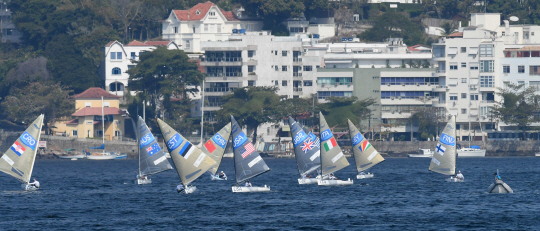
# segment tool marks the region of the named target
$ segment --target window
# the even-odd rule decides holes
[[[248,67],[248,72],[251,72],[249,73],[254,72],[254,70],[255,66],[251,65],[249,66]]]
[[[322,77],[317,80],[319,85],[325,84],[330,85],[347,85],[352,83],[352,77]]]
[[[121,69],[117,67],[116,67],[112,69],[112,75],[121,75]]]
[[[503,67],[503,73],[510,73],[510,66],[506,65],[504,66]]]
[[[304,86],[312,86],[313,84],[311,80],[305,80],[304,82]]]
[[[192,28],[194,34],[195,32],[196,34],[196,29],[194,25]]]
[[[466,68],[466,64],[467,63],[463,62],[461,63],[461,67]]]
[[[110,102],[104,102],[103,105],[103,107],[110,107]]]
[[[303,66],[303,71],[312,71],[312,66]]]
[[[85,102],[85,107],[91,107],[91,105],[92,107],[91,102]]]
[[[250,50],[248,52],[248,57],[253,57],[255,52],[256,51]]]
[[[480,107],[480,115],[485,116],[491,116],[491,107],[487,106],[489,107]]]
[[[135,52],[131,52],[130,55],[131,55],[131,59],[136,59],[136,53]]]
[[[502,36],[505,36],[505,31],[502,31]]]
[[[95,134],[96,132],[96,137],[102,137],[103,135],[103,131],[101,130],[96,130]]]
[[[528,66],[530,67],[529,74],[530,75],[540,75],[540,66]]]
[[[484,61],[480,61],[480,72],[492,72],[494,71],[493,66],[494,61],[492,60],[482,60]]]
[[[278,51],[276,51],[278,50],[274,51],[274,53],[277,57],[278,54]]]
[[[204,32],[208,32],[208,24],[204,24]]]
[[[525,81],[518,81],[518,85],[525,85]]]
[[[493,57],[493,45],[491,44],[483,44],[485,45],[480,45],[480,57]]]
[[[287,56],[287,51],[282,51],[282,56],[285,57]]]
[[[122,59],[122,52],[111,52],[110,54],[110,58],[111,60],[118,59]]]
[[[462,53],[466,53],[466,47],[461,47],[461,51]]]
[[[274,66],[275,70],[275,71],[279,71],[279,69],[278,65],[276,65]]]
[[[200,13],[200,11],[198,9],[196,12],[196,15],[199,15]]]
[[[466,114],[467,113],[467,109],[461,109],[461,114]]]
[[[318,99],[325,99],[328,97],[352,97],[352,91],[319,91],[318,94]]]
[[[449,100],[453,101],[457,101],[458,99],[457,95],[455,96],[449,96]]]
[[[210,17],[211,16],[215,16],[215,12],[211,11],[213,12],[209,12]]]
[[[480,76],[480,87],[494,87],[494,77],[492,76]]]
[[[6,35],[13,35],[13,29],[6,29]]]
[[[276,79],[275,84],[277,87],[279,84],[279,83]]]
[[[467,94],[465,93],[461,93],[461,97],[462,99],[466,99],[467,98]]]
[[[221,33],[221,25],[219,24],[216,25],[217,29],[217,33]]]
[[[450,65],[450,70],[457,70],[458,68],[457,63],[453,62],[448,64]]]
[[[253,80],[249,80],[248,82],[248,86],[255,86],[255,81]]]
[[[524,73],[525,67],[523,65],[519,65],[521,66],[518,66],[518,73]]]
[[[478,66],[479,66],[478,62],[472,62],[468,65],[470,66],[470,70],[478,70]]]
[[[287,86],[287,81],[285,80],[282,81],[282,86]]]
[[[190,49],[190,40],[186,40],[185,47],[186,49]]]
[[[178,27],[174,27],[174,33],[178,33]]]
[[[72,135],[74,136],[78,136],[78,130],[72,130]]]
[[[461,78],[461,83],[467,83],[467,78]]]
[[[479,98],[478,94],[471,94],[470,96],[470,100],[473,101],[478,101],[479,99]]]
[[[282,71],[287,71],[287,66],[283,65],[285,66],[282,66]]]
[[[529,86],[531,87],[533,87],[537,90],[535,91],[540,91],[540,81],[529,81]]]

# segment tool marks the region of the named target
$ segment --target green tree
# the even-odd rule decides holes
[[[48,125],[54,126],[57,117],[68,116],[74,112],[73,103],[69,97],[70,91],[63,87],[59,83],[47,82],[34,82],[22,89],[17,89],[0,104],[4,111],[13,121],[29,123],[41,114],[45,114],[45,119],[44,124],[45,130],[48,135]]]
[[[432,138],[437,136],[439,131],[437,129],[439,122],[443,121],[444,113],[441,113],[439,109],[435,107],[423,107],[420,109],[412,112],[409,118],[408,126],[410,126],[411,122],[418,127],[417,135],[419,135],[418,139],[424,141],[428,138]]]
[[[371,109],[369,107],[375,103],[375,100],[371,98],[368,98],[360,100],[356,97],[330,97],[326,99],[328,103],[319,104],[318,107],[323,113],[327,122],[334,125],[336,124],[341,127],[347,127],[347,119],[350,119],[354,124],[358,124],[362,120],[368,119],[371,113]]]
[[[260,124],[271,122],[275,122],[281,119],[279,111],[280,97],[276,94],[277,88],[273,87],[246,87],[235,89],[232,94],[227,95],[223,97],[223,102],[225,102],[217,113],[218,117],[221,121],[230,121],[230,115],[235,116],[238,121],[244,120],[241,124],[246,125],[248,129],[253,129],[254,132],[252,142],[255,143],[257,138],[257,129]]]
[[[426,39],[425,40],[424,30],[420,24],[420,23],[413,22],[407,17],[401,13],[392,12],[388,12],[377,18],[375,25],[371,28],[360,34],[359,33],[359,37],[364,40],[376,42],[381,42],[388,38],[403,38],[404,42],[408,45],[412,45],[421,44],[425,43]]]
[[[536,88],[534,87],[527,87],[523,84],[519,85],[509,83],[503,88],[498,88],[499,90],[498,95],[501,96],[501,101],[497,102],[493,108],[492,106],[492,114],[506,124],[515,126],[522,131],[525,138],[525,132],[531,123],[540,121],[538,114],[540,111],[540,96],[535,94]]]
[[[287,99],[280,101],[279,106],[280,110],[277,112],[281,112],[281,113],[280,117],[285,118],[289,116],[293,117],[296,121],[298,115],[304,115],[308,113],[312,110],[314,102],[312,98],[287,98]]]

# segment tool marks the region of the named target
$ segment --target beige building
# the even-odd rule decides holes
[[[126,113],[119,109],[120,102],[119,100],[121,97],[112,94],[100,88],[89,88],[83,92],[74,96],[76,112],[72,114],[72,120],[64,122],[60,122],[56,124],[55,132],[64,134],[69,137],[88,138],[100,138],[104,136],[106,140],[121,140],[124,133],[125,119]],[[105,124],[103,125],[103,119]]]

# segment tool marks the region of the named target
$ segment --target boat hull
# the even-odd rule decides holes
[[[482,149],[459,149],[461,150],[457,150],[458,157],[485,157],[486,150]]]
[[[190,194],[196,191],[197,190],[196,186],[191,186],[187,187],[184,191],[185,194]]]
[[[210,175],[211,176],[211,180],[222,180],[220,181],[225,180],[227,180],[227,177],[223,178],[218,177],[220,176]]]
[[[422,154],[408,154],[407,156],[410,158],[432,158],[433,156],[433,154],[426,154],[428,155]]]
[[[152,182],[152,180],[147,178],[148,179],[139,179],[135,180],[138,185],[149,184],[153,183]]]
[[[449,177],[451,178],[447,178],[446,181],[449,182],[464,182],[464,179],[460,179],[453,177]]]
[[[76,155],[62,156],[58,156],[58,158],[63,159],[81,159],[85,158],[85,155],[83,154],[79,154],[81,155]]]
[[[95,156],[90,155],[86,157],[88,158],[86,159],[93,160],[112,160],[116,158],[116,156],[115,155],[111,155]]]
[[[493,193],[502,194],[509,193],[513,193],[513,190],[505,183],[501,180],[496,180],[495,183],[491,184],[488,188],[488,193]]]
[[[318,185],[325,186],[333,186],[348,185],[352,185],[353,183],[353,182],[350,178],[346,181],[340,180],[318,180]]]
[[[536,158],[537,157],[540,157],[540,153],[535,153]]]
[[[120,154],[122,155],[118,155],[114,158],[117,159],[127,159],[127,154]]]
[[[372,173],[366,173],[368,174],[358,175],[355,177],[358,179],[364,179],[373,178],[374,176],[374,174]]]
[[[22,189],[26,191],[35,191],[39,189],[39,188],[36,187],[32,185],[28,184],[21,184]]]
[[[266,184],[264,187],[246,187],[236,186],[232,186],[232,192],[235,193],[243,193],[260,192],[269,192],[270,190],[270,186],[269,188]]]
[[[319,179],[310,178],[306,178],[304,179],[300,178],[299,177],[298,182],[300,185],[307,184],[317,184],[318,180]]]

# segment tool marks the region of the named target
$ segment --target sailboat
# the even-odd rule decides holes
[[[298,180],[298,184],[313,184],[317,183],[317,178],[307,178],[306,176],[310,173],[320,168],[320,140],[313,133],[302,130],[304,129],[291,117],[289,117],[289,123],[291,126],[291,130],[293,139],[294,151],[300,177]]]
[[[105,123],[104,114],[104,110],[103,106],[104,104],[103,100],[104,100],[102,95],[101,99],[102,103],[101,102],[102,114],[102,121],[101,119],[102,127],[102,145],[98,147],[90,147],[90,149],[103,149],[101,153],[87,153],[87,157],[86,158],[90,160],[112,160],[116,158],[116,155],[115,155],[111,153],[110,154],[105,151],[105,141],[104,143],[105,135],[105,129],[104,125]]]
[[[357,179],[373,178],[374,175],[371,173],[364,174],[364,172],[370,168],[385,160],[380,154],[369,142],[361,133],[353,123],[349,119],[348,121],[349,132],[351,139],[353,152],[357,170],[359,174],[357,175]]]
[[[139,139],[138,140],[139,148],[138,152],[139,156],[139,173],[136,182],[138,184],[149,184],[153,181],[146,176],[148,176],[164,171],[173,169],[165,156],[163,151],[149,129],[142,117],[139,116],[136,127]]]
[[[216,162],[206,154],[173,129],[167,124],[163,120],[157,119],[160,129],[166,143],[167,148],[170,154],[177,172],[185,188],[184,193],[188,194],[192,193],[196,190],[196,186],[189,186],[189,184],[210,169]]]
[[[1,171],[9,175],[22,182],[22,188],[25,190],[37,190],[37,188],[29,184],[31,177],[35,161],[37,150],[38,149],[37,144],[40,138],[41,130],[43,123],[44,115],[42,114],[35,120],[2,156],[0,162],[0,171]]]
[[[232,192],[266,192],[271,190],[266,184],[264,187],[247,187],[240,186],[240,184],[254,177],[264,173],[270,170],[262,158],[248,139],[232,115],[231,114],[232,130],[234,159],[235,167],[236,185],[232,187]]]
[[[202,151],[205,153],[217,163],[208,170],[211,176],[211,180],[227,180],[227,177],[221,178],[216,175],[223,157],[230,135],[231,127],[231,123],[229,123],[225,126],[202,146]]]
[[[349,178],[347,181],[331,179],[324,179],[324,177],[340,170],[350,165],[334,137],[322,113],[320,111],[319,115],[320,121],[319,126],[320,130],[321,150],[321,173],[323,177],[322,179],[318,179],[318,185],[332,186],[335,185],[352,185],[353,181]]]
[[[455,175],[456,163],[456,155],[455,120],[455,116],[452,116],[446,125],[442,132],[439,140],[437,143],[436,150],[430,163],[429,170],[435,172],[442,174],[451,176],[447,181],[454,182],[463,182],[463,180],[453,177],[452,176]]]

